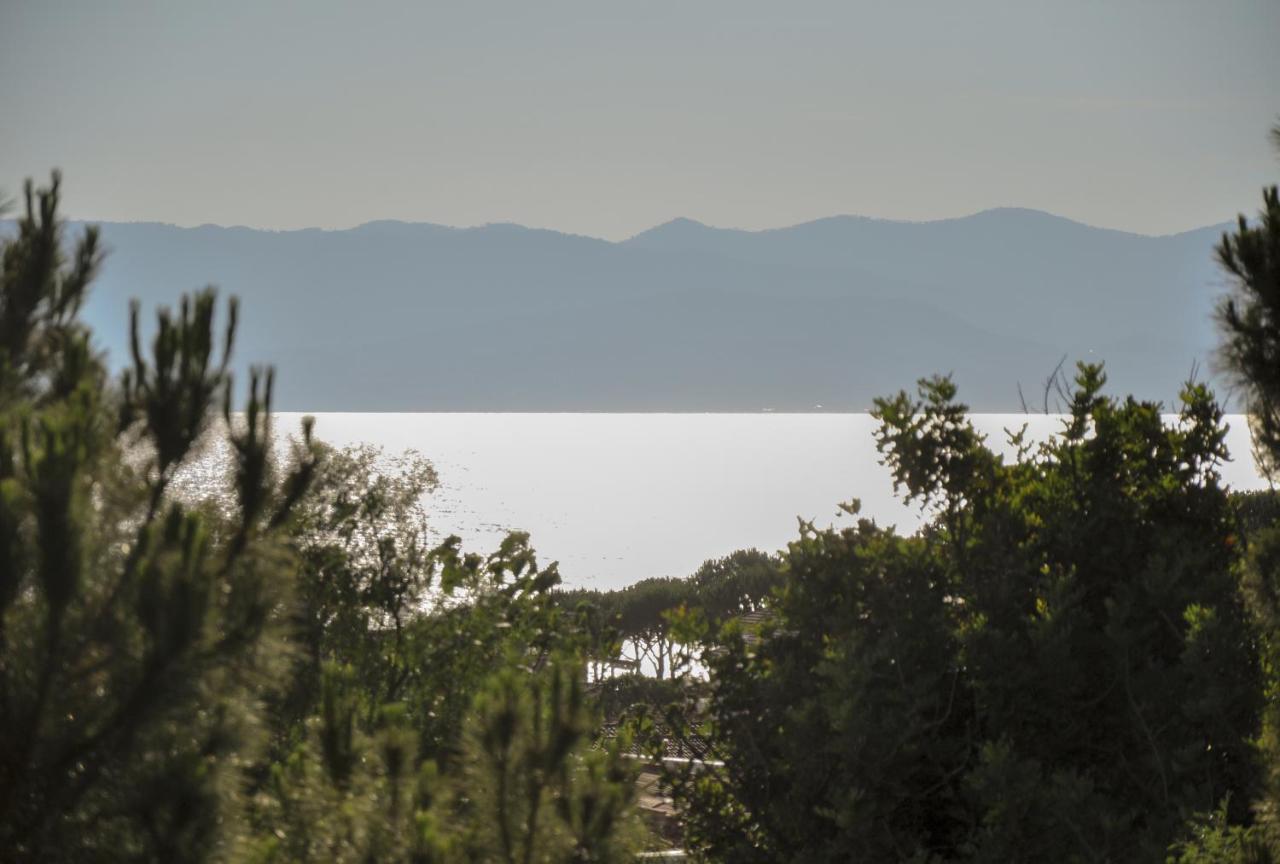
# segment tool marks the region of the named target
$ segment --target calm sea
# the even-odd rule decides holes
[[[370,443],[391,454],[412,448],[434,462],[441,484],[427,501],[432,530],[439,538],[456,532],[473,551],[490,551],[508,530],[528,530],[541,561],[558,560],[566,585],[614,588],[651,576],[689,575],[705,560],[748,546],[777,551],[797,535],[797,517],[823,525],[844,523],[836,504],[858,498],[864,514],[908,532],[921,524],[921,511],[895,498],[888,472],[880,463],[873,442],[874,421],[866,414],[385,414],[329,413],[315,415],[317,436],[337,446]],[[1028,424],[1030,436],[1042,438],[1061,428],[1060,418],[1022,415],[976,415],[974,423],[1001,452],[1010,453],[1004,430]],[[1249,455],[1247,431],[1242,417],[1230,417],[1229,444],[1235,460],[1221,467],[1225,480],[1236,489],[1262,487]],[[277,430],[296,430],[301,414],[280,414]]]

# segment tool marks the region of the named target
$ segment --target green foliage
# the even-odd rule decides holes
[[[574,662],[554,661],[544,671],[528,673],[510,666],[494,676],[477,701],[478,722],[470,733],[466,757],[468,784],[456,807],[463,816],[484,813],[484,819],[473,819],[462,843],[466,860],[517,862],[583,861],[600,862],[628,860],[638,838],[638,826],[630,823],[628,805],[634,794],[634,772],[624,758],[626,739],[602,749],[589,749],[596,723],[583,692],[582,669]]]
[[[1273,489],[1244,492],[1233,492],[1230,497],[1241,534],[1241,539],[1247,547],[1251,540],[1280,520],[1280,495]]]
[[[616,720],[638,705],[662,711],[680,705],[695,684],[686,678],[667,678],[663,679],[636,673],[602,679],[595,683],[593,690],[596,703],[604,718]]]
[[[669,635],[668,613],[680,607],[689,596],[689,585],[685,580],[672,578],[651,578],[637,582],[617,593],[614,601],[618,626],[623,637],[633,646],[637,669],[645,658],[652,662],[656,677],[663,679],[671,669],[676,647]]]
[[[101,259],[96,232],[88,229],[65,262],[56,173],[50,188],[26,191],[26,212],[3,250],[0,299],[0,726],[0,844],[12,860],[201,860],[228,847],[239,815],[233,806],[239,763],[255,753],[258,703],[278,664],[280,607],[288,586],[290,559],[277,530],[308,483],[312,463],[305,432],[296,466],[282,482],[270,471],[269,372],[265,391],[251,386],[246,422],[230,422],[222,431],[237,456],[236,496],[225,529],[174,501],[169,482],[216,417],[217,400],[231,401],[226,362],[234,337],[234,313],[225,328],[220,359],[213,345],[215,298],[211,289],[183,302],[177,317],[162,309],[149,353],[142,350],[135,309],[133,368],[120,388],[111,386],[76,313]]]
[[[1246,827],[1231,823],[1225,805],[1207,816],[1193,819],[1191,837],[1175,844],[1168,859],[1173,864],[1273,864],[1277,859],[1275,850],[1278,844],[1265,825]]]
[[[721,559],[707,560],[690,578],[649,578],[622,589],[601,592],[584,588],[557,592],[554,599],[559,608],[572,613],[584,637],[593,680],[602,680],[611,666],[626,664],[634,673],[650,667],[660,681],[677,676],[684,657],[679,643],[671,637],[670,616],[684,606],[696,607],[715,621],[724,621],[742,614],[766,609],[780,580],[778,557],[752,549],[737,551]]]
[[[594,719],[583,694],[581,666],[567,658],[534,673],[513,662],[504,664],[480,690],[468,715],[463,753],[452,773],[433,760],[417,760],[416,739],[403,709],[386,707],[368,734],[354,722],[358,702],[351,668],[326,666],[321,716],[309,722],[309,738],[271,772],[270,780],[256,801],[254,859],[265,862],[464,861],[542,862],[564,861],[609,862],[626,860],[642,837],[629,808],[635,780],[619,746],[595,751],[589,748]]]
[[[288,525],[301,562],[299,624],[302,647],[283,710],[276,713],[278,759],[260,783],[252,810],[253,854],[265,861],[618,860],[638,836],[629,814],[632,781],[617,752],[586,752],[594,721],[582,691],[581,670],[570,657],[590,642],[576,616],[552,600],[559,578],[555,566],[540,567],[525,534],[511,534],[490,556],[463,552],[456,536],[431,549],[427,544],[421,498],[434,484],[434,473],[419,459],[386,460],[372,450],[324,451],[314,490]],[[492,845],[495,824],[508,824],[515,848]],[[563,657],[538,674],[550,656]]]
[[[308,420],[291,458],[281,461],[272,440],[272,373],[252,371],[246,409],[233,415],[228,361],[237,325],[234,301],[218,336],[216,295],[210,288],[161,313],[147,351],[134,307],[131,368],[112,386],[76,313],[102,257],[91,229],[64,261],[56,176],[49,190],[27,190],[27,212],[0,258],[0,737],[0,856],[7,860],[305,861],[624,860],[639,836],[629,811],[634,781],[620,749],[590,750],[594,721],[576,656],[589,639],[549,598],[560,580],[555,565],[540,567],[525,535],[513,533],[489,556],[462,552],[457,538],[429,547],[421,501],[436,481],[430,465],[410,455],[397,463],[367,449],[338,451],[312,444]],[[184,471],[204,452],[227,454],[226,488],[184,488]],[[512,844],[494,846],[498,824]]]
[[[409,628],[411,632],[405,655],[409,675],[401,698],[420,732],[421,753],[448,766],[460,750],[465,721],[476,694],[496,671],[515,661],[532,664],[556,651],[580,652],[584,641],[571,620],[561,615],[549,597],[560,579],[554,563],[540,568],[525,533],[512,533],[488,556],[459,552],[457,537],[450,538],[433,553],[442,593],[434,610],[416,617]]]
[[[300,502],[287,528],[300,563],[296,596],[298,654],[287,689],[276,706],[285,731],[296,731],[296,725],[317,709],[323,663],[336,660],[352,666],[370,707],[402,699],[409,680],[407,631],[429,600],[433,566],[422,499],[437,483],[431,464],[411,452],[390,460],[369,446],[340,450],[321,445],[315,478],[308,496]]]
[[[1234,290],[1220,301],[1218,319],[1222,336],[1220,354],[1224,365],[1236,378],[1243,391],[1252,426],[1257,463],[1268,475],[1273,477],[1280,464],[1277,460],[1280,449],[1280,272],[1280,192],[1275,185],[1263,191],[1263,208],[1253,225],[1241,214],[1235,234],[1225,233],[1217,250],[1219,262],[1232,281]],[[1272,133],[1280,150],[1280,125]]]
[[[560,579],[554,565],[540,568],[525,534],[512,534],[489,556],[462,552],[456,536],[428,550],[419,499],[434,477],[422,462],[410,459],[384,473],[369,451],[330,453],[318,472],[318,495],[290,525],[303,565],[303,593],[315,600],[303,606],[303,671],[317,669],[313,686],[304,674],[294,678],[294,713],[280,712],[277,740],[284,751],[260,785],[253,809],[254,854],[269,861],[616,860],[637,836],[628,810],[632,781],[617,753],[585,752],[594,725],[582,689],[581,669],[572,658],[587,642],[574,617],[551,599]],[[505,819],[516,847],[492,846],[494,825]],[[298,705],[320,716],[297,722]]]
[[[581,640],[581,649],[587,662],[589,680],[598,682],[604,679],[607,672],[620,661],[624,645],[624,638],[619,627],[617,607],[618,592],[605,592],[589,589],[556,590],[551,598],[562,613],[570,617]]]
[[[787,551],[776,615],[758,639],[747,639],[737,625],[703,630],[713,693],[701,722],[724,766],[670,772],[678,799],[684,803],[691,845],[708,861],[969,860],[1159,860],[1193,814],[1213,811],[1223,800],[1248,801],[1259,780],[1252,742],[1262,702],[1252,632],[1236,583],[1235,522],[1215,467],[1225,456],[1220,412],[1203,386],[1186,388],[1179,422],[1166,426],[1157,405],[1105,397],[1101,369],[1082,365],[1062,435],[1037,448],[1019,444],[1019,459],[1008,464],[985,446],[946,379],[921,382],[920,400],[901,395],[878,403],[879,445],[901,488],[934,516],[918,537],[900,538],[863,520],[854,528],[820,531],[807,524]],[[1231,806],[1233,819],[1248,815],[1243,805]]]
[[[1266,785],[1249,815],[1220,809],[1192,824],[1193,838],[1178,850],[1181,860],[1267,861],[1280,859],[1280,691],[1280,520],[1275,491],[1236,496],[1234,503],[1246,553],[1241,583],[1257,630],[1263,678],[1262,693],[1264,710],[1258,744],[1266,763]],[[1220,359],[1242,389],[1249,414],[1255,460],[1261,471],[1274,481],[1280,461],[1280,377],[1277,372],[1280,353],[1280,198],[1275,185],[1263,191],[1263,210],[1252,225],[1240,215],[1236,232],[1225,234],[1217,250],[1219,262],[1232,282],[1233,291],[1221,300],[1217,314],[1221,334]],[[1273,141],[1280,147],[1279,125],[1272,130]]]
[[[735,551],[726,557],[706,561],[692,576],[687,603],[698,607],[713,621],[722,622],[741,614],[761,611],[769,605],[777,588],[781,585],[780,562],[778,556],[753,549]]]
[[[321,687],[321,714],[308,722],[308,737],[282,762],[272,766],[268,782],[256,798],[252,821],[257,832],[246,856],[262,862],[345,862],[430,860],[430,844],[419,827],[431,802],[432,778],[428,770],[416,769],[415,736],[400,711],[385,709],[371,733],[365,734],[354,722],[358,707],[353,669],[330,664],[325,667]]]

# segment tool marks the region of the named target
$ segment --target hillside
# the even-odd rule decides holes
[[[382,221],[343,231],[288,231],[114,223],[101,225],[111,257],[85,313],[117,366],[125,357],[128,298],[137,297],[149,308],[209,282],[241,297],[244,312],[237,364],[271,361],[279,368],[279,408],[296,410],[609,411],[865,410],[873,399],[935,371],[955,373],[963,396],[978,410],[1017,410],[1019,383],[1030,396],[1061,357],[1105,359],[1116,388],[1169,402],[1195,361],[1204,369],[1215,336],[1207,316],[1221,285],[1211,257],[1221,226],[1158,238],[1098,229],[1036,211],[1005,209],[923,224],[840,216],[767,232],[726,231],[679,219],[618,243],[505,224],[465,229]]]

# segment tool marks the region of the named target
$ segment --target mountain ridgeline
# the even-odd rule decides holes
[[[1019,385],[1030,405],[1041,406],[1044,380],[1061,358],[1105,361],[1116,391],[1171,402],[1194,364],[1207,371],[1215,336],[1209,312],[1222,288],[1211,251],[1224,225],[1159,238],[1094,228],[1040,212],[1002,208],[963,218],[917,223],[839,216],[782,229],[754,232],[718,229],[680,218],[618,243],[510,225],[458,228],[380,221],[345,230],[268,231],[208,226],[184,228],[152,223],[103,223],[109,260],[84,312],[115,368],[128,361],[126,299],[138,297],[146,309],[209,282],[239,296],[245,309],[235,366],[270,361],[285,370],[276,404],[286,411],[743,411],[868,410],[872,400],[932,372],[954,373],[962,397],[978,411],[1019,410]]]

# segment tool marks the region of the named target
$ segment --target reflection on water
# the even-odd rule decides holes
[[[907,532],[920,525],[921,512],[894,497],[889,473],[879,462],[873,439],[874,421],[866,414],[379,414],[333,413],[316,415],[316,436],[337,446],[366,442],[392,453],[413,448],[434,462],[441,485],[428,501],[432,530],[440,537],[456,532],[474,552],[491,549],[508,529],[527,530],[542,561],[558,560],[567,585],[613,588],[650,576],[689,575],[704,560],[750,546],[776,551],[796,536],[797,516],[824,526],[849,520],[837,511],[838,502],[860,498],[863,514]],[[1029,424],[1029,437],[1039,441],[1062,426],[1058,417],[1014,415],[976,415],[974,421],[993,447],[1012,455],[1003,430]],[[1221,468],[1224,479],[1235,489],[1263,486],[1252,465],[1244,419],[1232,416],[1228,444],[1236,459]],[[280,414],[276,428],[282,433],[297,429],[301,414]]]

